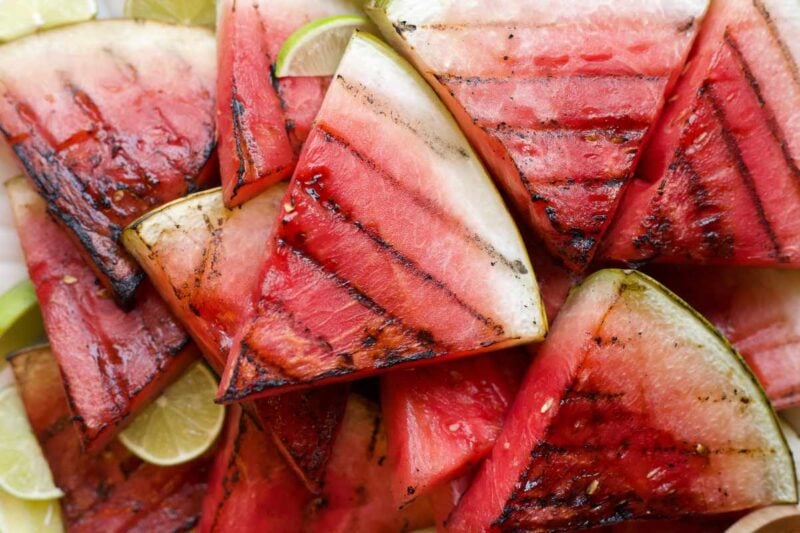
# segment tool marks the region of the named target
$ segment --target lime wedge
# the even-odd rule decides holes
[[[64,495],[54,484],[50,470],[29,424],[25,410],[16,387],[12,386],[0,390],[0,488],[13,496],[27,500],[49,500],[59,498]]]
[[[91,19],[96,15],[97,7],[95,0],[3,0],[0,4],[0,41],[8,41],[36,31],[42,28],[48,28]]]
[[[0,490],[0,532],[27,533],[60,533],[64,531],[59,500],[29,501],[17,498]]]
[[[216,18],[216,9],[214,0],[126,0],[124,13],[127,18],[150,19],[187,25],[214,27]]]
[[[44,337],[44,330],[42,320],[33,286],[27,279],[0,296],[0,368],[4,367],[5,358],[7,354],[32,344]]]
[[[211,447],[221,430],[223,425],[225,412],[224,407],[214,402],[217,389],[217,380],[203,363],[195,363],[178,381],[165,390],[163,394],[140,414],[136,418],[119,436],[120,441],[133,453],[145,461],[158,465],[167,466],[187,462],[199,456]]]
[[[334,74],[351,36],[356,29],[366,30],[372,28],[371,22],[365,16],[353,15],[341,15],[318,19],[308,23],[291,34],[281,47],[276,61],[275,74],[278,78],[293,76],[329,76]]]

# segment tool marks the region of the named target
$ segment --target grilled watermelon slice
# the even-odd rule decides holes
[[[122,228],[143,213],[156,206],[202,187],[215,177],[215,165],[208,163],[214,148],[214,82],[216,74],[213,36],[206,30],[165,25],[153,22],[104,21],[81,24],[21,39],[0,47],[0,129],[47,203],[49,211],[75,242],[81,245],[86,260],[120,303],[130,307],[143,276],[134,261],[125,253],[118,241]]]
[[[225,208],[221,189],[200,192],[157,209],[138,220],[125,230],[122,240],[131,255],[139,261],[162,296],[185,325],[217,373],[221,373],[234,335],[252,311],[252,298],[248,297],[257,288],[259,270],[242,258],[260,258],[276,226],[278,211],[287,187],[275,185],[241,206],[231,209]],[[257,401],[248,406],[248,412],[257,416],[273,435],[277,446],[312,491],[319,492],[325,467],[346,405],[348,390],[346,386],[334,386],[308,391],[295,392]]]
[[[531,366],[490,457],[484,463],[448,523],[453,531],[482,531],[491,528],[517,530],[559,530],[589,527],[642,518],[676,518],[682,515],[727,512],[779,502],[797,501],[795,474],[791,456],[775,416],[755,378],[726,340],[693,310],[646,275],[631,271],[605,270],[592,275],[570,297]]]
[[[19,353],[12,358],[11,363],[29,419],[50,466],[55,482],[66,493],[61,503],[69,532],[148,533],[159,531],[182,531],[191,529],[199,518],[202,499],[207,489],[207,477],[210,470],[210,457],[203,457],[181,466],[159,467],[144,463],[129,452],[117,441],[112,442],[101,454],[91,455],[81,450],[81,443],[71,426],[71,415],[58,367],[48,347],[44,346]]]
[[[779,409],[800,405],[800,275],[798,271],[788,270],[724,267],[680,267],[660,266],[647,269],[650,273],[673,290],[707,318],[726,336],[742,355],[765,389],[773,405]]]
[[[322,102],[329,80],[320,77],[274,79],[274,62],[283,43],[293,31],[313,19],[354,12],[356,6],[348,0],[222,0],[218,6],[218,63],[219,67],[217,113],[221,170],[226,205],[235,206],[247,201],[271,185],[291,176],[296,162],[296,155]]]
[[[631,262],[658,261],[665,262],[797,267],[800,263],[800,124],[796,118],[800,100],[800,5],[788,0],[728,0],[714,3],[687,72],[676,89],[675,100],[666,110],[641,165],[638,177],[630,190],[605,247],[605,258]]]
[[[529,360],[526,354],[518,350],[510,350],[505,353],[492,354],[443,364],[387,374],[381,381],[382,410],[387,424],[389,458],[392,469],[393,494],[396,502],[404,504],[465,473],[490,451],[502,427],[505,415],[512,402]]]
[[[685,61],[709,0],[614,1],[594,0],[578,3],[535,0],[498,4],[494,0],[422,2],[418,0],[373,0],[367,10],[389,40],[406,53],[444,99],[519,211],[552,252],[574,271],[587,267],[610,222],[635,167],[641,147]]]
[[[325,382],[355,379],[402,364],[421,363],[448,355],[460,356],[540,339],[546,330],[546,321],[530,263],[514,223],[471,148],[433,92],[405,61],[374,37],[361,33],[352,38],[307,142],[282,208],[277,235],[267,251],[256,315],[242,331],[233,346],[221,384],[220,397],[226,402],[278,393]]]
[[[101,449],[131,416],[144,407],[178,376],[199,354],[188,336],[152,287],[146,283],[134,308],[126,313],[116,305],[83,260],[80,250],[48,215],[45,202],[24,178],[17,178],[6,184],[30,276],[34,284],[44,320],[45,329],[64,378],[68,398],[83,444],[92,451]]]

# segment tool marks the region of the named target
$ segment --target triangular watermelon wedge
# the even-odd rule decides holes
[[[709,0],[672,1],[598,0],[577,3],[536,0],[498,4],[495,0],[426,2],[415,0],[375,0],[366,8],[389,40],[406,53],[444,99],[523,217],[541,237],[548,249],[573,270],[582,270],[590,263],[633,173],[642,146],[663,105],[666,94],[680,73]]]
[[[125,230],[122,240],[132,256],[138,260],[162,296],[189,331],[216,372],[221,373],[234,335],[252,312],[252,294],[258,286],[259,269],[252,264],[262,256],[275,227],[286,186],[275,185],[241,206],[231,209],[224,208],[222,190],[214,189],[197,193],[163,206],[140,218]],[[248,414],[256,416],[272,435],[279,450],[312,491],[319,492],[322,478],[345,408],[349,392],[347,386],[341,385],[291,393],[254,402],[247,406]]]
[[[216,174],[216,164],[208,164],[214,151],[214,113],[215,83],[214,38],[207,30],[154,23],[116,20],[86,23],[27,37],[0,47],[0,129],[42,196],[48,201],[48,211],[83,250],[85,259],[119,303],[129,308],[144,274],[117,242],[123,227],[148,210],[205,186]]]
[[[797,502],[794,465],[777,420],[760,386],[739,356],[714,328],[665,288],[641,273],[607,269],[590,276],[569,298],[531,366],[490,457],[484,463],[448,523],[451,531],[522,530],[563,530],[605,525],[632,519],[675,518],[685,515],[728,512],[775,503]]]
[[[635,263],[648,261],[765,266],[800,266],[800,122],[796,117],[800,101],[800,7],[796,2],[777,0],[730,0],[714,2],[687,70],[661,120],[605,246],[604,258]]]
[[[228,402],[279,393],[320,383],[356,379],[400,365],[425,363],[446,356],[457,357],[542,339],[546,329],[546,320],[530,263],[516,227],[484,169],[449,114],[420,76],[388,47],[370,34],[359,33],[352,38],[307,142],[282,207],[278,231],[267,252],[256,314],[235,340],[220,387],[221,400]]]
[[[281,46],[294,30],[317,18],[357,12],[356,4],[349,0],[221,0],[218,5],[218,54],[219,76],[217,82],[217,121],[221,170],[226,205],[235,206],[245,202],[273,184],[291,176],[297,160],[296,154],[310,129],[311,123],[323,99],[330,78],[317,77],[275,79],[274,64]]]

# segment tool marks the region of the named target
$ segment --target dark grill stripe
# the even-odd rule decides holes
[[[656,83],[663,82],[668,78],[668,74],[660,75],[646,75],[638,73],[584,74],[547,75],[523,77],[500,77],[466,76],[448,73],[436,74],[437,80],[444,84],[457,85],[461,84],[475,86],[489,84],[518,83],[543,84],[562,79],[566,79],[576,82],[591,80],[613,80],[623,82],[641,82]]]
[[[707,216],[705,212],[719,207],[709,202],[709,193],[703,182],[702,178],[693,165],[682,152],[677,152],[674,162],[676,169],[681,168],[688,173],[688,181],[687,186],[688,192],[694,204],[698,224],[701,228],[703,241],[716,256],[720,257],[729,258],[733,256],[733,235],[723,235],[723,219],[721,214]]]
[[[739,146],[729,124],[724,110],[718,99],[714,94],[712,86],[708,82],[700,88],[700,95],[709,102],[716,118],[721,127],[722,138],[741,178],[755,209],[759,224],[768,236],[772,250],[771,255],[776,259],[783,261],[786,259],[782,255],[782,249],[777,237],[768,219],[763,205],[755,187],[755,183],[750,171],[745,162]]]
[[[755,95],[769,128],[771,134],[780,148],[785,161],[799,188],[800,186],[800,171],[789,150],[787,139],[770,106],[764,98],[760,86],[735,39],[728,30],[726,31],[724,37],[727,44],[731,50],[735,59],[738,63],[744,77]]]
[[[800,86],[800,70],[796,61],[774,22],[771,15],[764,4],[762,0],[754,0],[753,3],[764,21],[771,36],[779,48],[789,70],[796,85]]]
[[[649,127],[651,122],[638,119],[629,115],[608,115],[603,117],[541,121],[537,123],[528,123],[516,125],[505,122],[491,124],[486,121],[480,120],[482,126],[487,133],[506,136],[515,136],[521,139],[532,139],[540,137],[553,137],[557,138],[576,137],[586,138],[587,142],[602,139],[606,139],[615,142],[628,142],[634,140],[641,140]]]

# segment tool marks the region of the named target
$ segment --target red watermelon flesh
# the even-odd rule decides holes
[[[636,165],[641,148],[664,103],[665,95],[678,77],[708,4],[708,0],[640,2],[636,0],[609,2],[598,0],[583,3],[539,1],[510,2],[500,6],[490,0],[466,3],[454,1],[430,3],[425,8],[413,0],[376,0],[368,10],[387,39],[406,52],[444,99],[521,214],[545,243],[548,249],[572,270],[582,270],[589,264],[615,212]]]
[[[434,94],[410,66],[375,38],[361,33],[352,39],[311,133],[283,205],[278,232],[265,257],[261,291],[255,318],[241,332],[232,350],[219,392],[226,402],[332,381],[356,379],[404,363],[421,363],[445,355],[459,356],[540,339],[547,326],[529,260],[512,220],[468,144]]]
[[[234,335],[253,308],[250,296],[257,286],[258,272],[252,262],[261,257],[275,225],[286,187],[277,184],[242,205],[232,209],[225,208],[221,191],[217,189],[201,192],[154,210],[127,228],[121,239],[132,256],[138,260],[162,296],[185,325],[216,372],[221,373]],[[256,415],[272,434],[279,449],[312,491],[320,491],[324,468],[345,409],[348,393],[347,386],[335,386],[304,392],[296,392],[257,401],[247,406],[249,414]]]
[[[512,402],[529,359],[523,351],[512,350],[454,362],[386,374],[381,381],[382,408],[387,424],[389,459],[392,470],[392,490],[396,502],[404,504],[463,474],[482,459],[490,450],[502,427],[506,412]]]
[[[84,263],[81,252],[61,228],[48,216],[46,204],[27,181],[20,177],[6,184],[30,276],[35,286],[47,334],[62,373],[70,406],[83,444],[92,451],[102,448],[131,416],[144,407],[178,376],[199,354],[186,333],[148,282],[143,286],[137,304],[128,312],[121,311],[99,283],[91,268]]]
[[[213,36],[204,30],[130,21],[107,21],[86,23],[29,37],[4,46],[0,55],[0,129],[47,203],[49,211],[83,251],[84,257],[119,302],[127,307],[134,303],[134,293],[143,279],[142,273],[117,242],[123,227],[149,209],[206,185],[215,175],[214,165],[208,164],[215,144],[213,111],[215,70]]]
[[[291,176],[295,166],[297,153],[321,104],[329,79],[316,77],[276,79],[273,75],[275,61],[283,43],[296,29],[317,18],[353,12],[356,6],[347,0],[224,0],[218,7],[218,54],[219,76],[217,82],[217,121],[221,170],[225,202],[229,206],[240,205],[275,183]]]
[[[743,356],[764,387],[773,405],[779,409],[800,405],[800,316],[797,311],[800,301],[800,273],[792,270],[753,269],[729,267],[661,267],[649,269],[650,273],[669,287],[712,322],[731,342]]]
[[[791,457],[774,415],[754,377],[724,339],[686,305],[647,276],[632,271],[604,270],[591,276],[569,298],[527,374],[492,453],[481,467],[448,523],[452,531],[519,530],[561,530],[606,525],[631,519],[676,518],[685,515],[727,512],[779,502],[795,502],[797,497]]]
[[[206,491],[210,462],[208,456],[174,467],[160,467],[145,463],[131,454],[118,441],[113,441],[99,454],[90,455],[82,450],[80,441],[71,426],[71,414],[63,388],[58,367],[48,347],[41,347],[15,355],[11,362],[28,417],[50,467],[56,484],[66,494],[61,501],[66,525],[69,532],[146,533],[158,531],[181,531],[191,529],[199,518],[202,498]]]
[[[795,2],[780,0],[729,0],[714,3],[688,69],[676,89],[675,101],[667,108],[608,240],[604,252],[605,258],[633,262],[650,261],[768,266],[797,266],[800,262],[800,205],[796,200],[800,191],[800,131],[797,110],[800,105],[800,45],[796,36],[800,33],[800,9]]]

